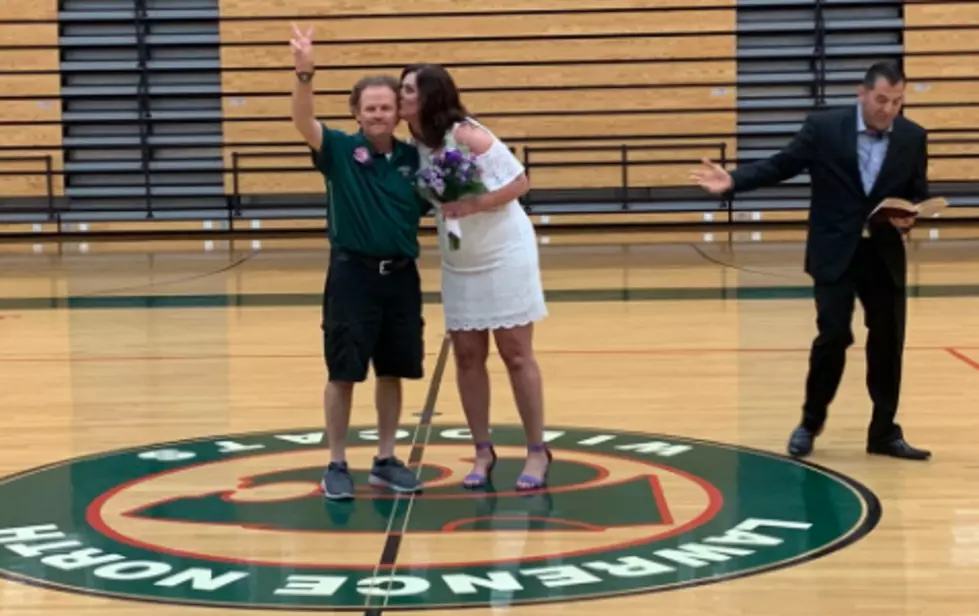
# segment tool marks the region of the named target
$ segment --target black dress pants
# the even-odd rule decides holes
[[[812,345],[806,387],[806,397],[803,407],[803,426],[816,433],[821,430],[827,418],[828,407],[836,395],[844,370],[847,348],[853,344],[852,321],[856,297],[860,299],[865,315],[865,325],[868,330],[866,349],[867,372],[866,383],[873,406],[873,413],[868,432],[868,443],[885,443],[902,436],[902,430],[895,421],[900,395],[906,320],[906,288],[896,283],[870,239],[863,238],[852,263],[840,280],[830,284],[815,284],[814,293],[817,315],[818,334]]]

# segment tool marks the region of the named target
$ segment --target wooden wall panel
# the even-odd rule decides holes
[[[906,115],[929,129],[979,129],[979,8],[979,2],[934,2],[909,4],[905,5],[905,22],[908,30],[905,34],[905,68],[909,81]],[[931,180],[966,180],[979,179],[979,158],[933,159],[928,164]],[[979,152],[979,147],[966,144],[941,144],[942,135],[933,136],[930,154]],[[967,139],[968,135],[949,135],[948,138]],[[954,24],[974,27],[964,29],[950,28]]]
[[[226,21],[222,26],[225,101],[223,108],[227,163],[233,153],[253,150],[243,144],[267,141],[284,146],[298,142],[298,135],[288,120],[293,75],[287,41],[292,31],[287,17],[304,16],[301,26],[313,25],[317,54],[317,115],[346,130],[357,130],[347,107],[347,93],[356,80],[368,73],[399,74],[402,64],[424,60],[448,64],[470,110],[500,136],[522,149],[519,140],[578,137],[585,140],[610,139],[614,144],[634,135],[730,134],[736,131],[734,10],[696,11],[696,1],[669,5],[687,9],[664,12],[636,11],[574,14],[576,8],[644,8],[649,2],[570,0],[506,1],[492,5],[494,10],[550,10],[559,12],[513,16],[481,15],[479,7],[465,7],[470,15],[459,15],[458,3],[429,0],[411,6],[411,12],[432,11],[432,16],[381,15],[393,9],[384,1],[372,4],[329,0],[312,4],[305,0],[277,9],[275,1],[225,0],[222,14],[268,18]],[[242,173],[238,188],[243,192],[314,192],[323,190],[323,179],[311,169],[309,173]],[[619,185],[618,168],[598,166],[535,170],[533,183],[538,187]],[[688,163],[635,168],[636,185],[653,186],[687,182]],[[243,160],[242,166],[309,165],[308,160],[271,158]],[[698,158],[678,150],[658,153],[661,158]],[[375,17],[337,18],[338,14],[374,13]],[[594,161],[594,152],[565,155]],[[698,36],[670,35],[684,32],[703,32]]]
[[[456,0],[414,0],[407,11],[404,0],[223,0],[221,4],[222,16],[264,17],[341,15],[360,14],[436,13],[459,12],[462,5]],[[494,2],[466,3],[463,7],[465,11],[473,14],[495,11],[520,11],[641,8],[653,6],[686,8],[694,6],[734,6],[737,0],[495,0]]]
[[[21,23],[17,24],[0,24],[0,122],[59,122],[61,117],[60,91],[59,66],[59,54],[56,47],[48,49],[30,49],[42,45],[56,46],[58,42],[58,24]],[[59,149],[51,150],[0,150],[0,172],[18,172],[18,175],[0,175],[0,199],[7,197],[44,196],[48,192],[47,178],[42,175],[22,175],[28,172],[44,170],[44,163],[36,161],[13,161],[9,158],[19,157],[51,155],[54,169],[62,169],[62,157]],[[59,124],[0,125],[0,144],[7,146],[61,145],[62,133]],[[52,0],[5,1],[2,20],[52,20],[57,18],[57,2]],[[63,194],[63,182],[61,176],[55,176],[53,186],[55,195]]]

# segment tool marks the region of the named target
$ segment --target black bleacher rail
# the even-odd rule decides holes
[[[696,212],[724,212],[728,222],[734,222],[735,204],[727,200],[714,200],[694,186],[652,187],[636,186],[631,180],[630,169],[637,166],[656,165],[698,165],[699,159],[674,158],[639,161],[630,159],[629,153],[644,150],[689,150],[693,147],[718,147],[718,161],[729,167],[741,162],[727,151],[724,139],[738,139],[738,134],[697,134],[631,135],[613,138],[621,143],[609,145],[569,146],[561,142],[580,141],[608,141],[614,139],[570,134],[547,138],[529,136],[521,139],[500,135],[511,147],[524,143],[524,162],[531,176],[538,170],[561,167],[590,166],[618,166],[620,181],[602,193],[587,190],[583,200],[601,212],[671,211],[670,205],[643,210],[638,207],[644,199],[633,196],[654,189],[688,193],[669,197],[671,202],[695,204],[694,209],[677,206],[673,211]],[[228,143],[201,145],[190,144],[180,145],[185,149],[218,147],[231,153],[232,167],[212,170],[232,177],[233,189],[225,195],[225,217],[230,231],[238,219],[249,219],[249,206],[269,211],[293,211],[296,207],[313,208],[322,195],[308,195],[310,201],[301,205],[266,203],[250,206],[245,203],[252,195],[242,195],[240,188],[241,178],[260,173],[310,173],[309,154],[303,143],[296,141],[291,143],[275,142]],[[56,223],[59,233],[66,218],[117,211],[112,208],[85,208],[83,213],[65,206],[65,199],[54,194],[54,178],[67,175],[62,169],[55,169],[50,151],[61,150],[61,145],[15,146],[0,143],[0,176],[45,175],[47,194],[37,196],[34,205],[25,204],[25,199],[11,198],[8,206],[0,194],[0,214],[36,215],[37,219]],[[817,108],[827,101],[825,0],[816,0],[814,24],[816,37],[811,59],[812,89]],[[732,4],[709,6],[687,6],[680,3],[673,6],[636,7],[612,9],[544,9],[529,11],[497,10],[472,14],[461,10],[451,15],[469,17],[561,13],[624,13],[693,10],[705,11],[732,10]],[[214,219],[209,215],[195,215],[192,208],[170,208],[154,203],[150,182],[150,169],[147,162],[150,149],[147,118],[140,113],[140,143],[131,147],[144,151],[143,163],[139,169],[112,171],[117,174],[144,174],[146,219],[167,211],[189,211],[191,220]],[[139,97],[148,98],[148,52],[145,45],[145,34],[163,10],[148,10],[146,0],[136,0],[133,11],[133,23],[138,49]],[[603,162],[574,160],[539,161],[534,159],[534,153],[566,153],[571,155],[600,150],[620,152],[619,160]],[[958,135],[979,133],[978,125],[974,128],[939,128],[930,130],[933,143],[979,145],[978,138],[963,138]],[[563,35],[548,38],[594,39],[621,37],[645,38],[705,35],[702,31],[633,34]],[[293,167],[244,167],[239,164],[244,158],[305,158],[305,165]],[[446,17],[449,13],[402,13],[397,14],[360,14],[320,16],[316,19],[381,19],[395,17]],[[736,82],[719,82],[688,84],[676,82],[630,86],[592,86],[607,88],[664,88],[692,85],[710,87],[737,86]],[[669,57],[623,60],[618,63],[737,60],[732,57],[688,58]],[[524,201],[530,212],[547,212],[547,193],[535,190]],[[954,192],[958,186],[972,197],[979,193],[970,187],[979,183],[970,178],[942,183]],[[220,21],[278,21],[287,25],[291,17],[230,17],[221,15]],[[48,96],[25,93],[14,95],[0,92],[0,100],[59,99],[61,95]],[[44,162],[44,170],[3,170],[4,163]],[[290,71],[291,67],[285,63],[281,66],[229,69],[221,65],[215,71]],[[399,69],[400,65],[386,65],[321,67],[370,71]],[[262,96],[288,96],[289,92],[263,92],[222,93],[221,97]],[[962,158],[979,160],[979,153],[937,154],[932,146],[931,159]],[[28,127],[62,122],[3,120],[0,125]],[[659,113],[737,111],[732,109],[685,108],[654,111]],[[0,24],[58,24],[59,20],[0,20]],[[224,118],[224,124],[239,121],[280,121],[289,119],[265,116],[258,118]],[[547,65],[586,63],[571,61],[524,61],[506,64]],[[318,46],[366,43],[367,39],[320,41]],[[636,144],[637,141],[665,140],[680,141],[685,139],[698,140],[694,143],[668,144]],[[0,73],[25,75],[51,73],[56,71],[4,71]],[[177,174],[187,172],[180,169],[153,169],[152,174]],[[526,40],[539,37],[500,36],[484,40]],[[249,46],[282,46],[280,41],[248,42]],[[941,51],[941,55],[975,56],[971,51]],[[486,88],[474,90],[532,90],[536,88],[522,86],[518,88]],[[235,148],[268,148],[263,152],[238,152]],[[934,76],[929,81],[954,81],[962,78]],[[449,37],[428,36],[427,41],[460,40]],[[929,4],[932,0],[905,0],[903,4]],[[776,204],[767,211],[779,211],[777,204],[784,197],[771,197]],[[49,49],[53,46],[31,45],[20,49]],[[447,64],[446,67],[475,66],[481,63]],[[569,87],[536,87],[537,89],[573,90]],[[968,0],[941,0],[946,4],[964,3]],[[648,202],[663,201],[658,196],[646,196]],[[708,34],[733,35],[737,32],[716,31]],[[486,113],[483,117],[512,115],[505,113]],[[221,41],[222,46],[247,44]],[[906,31],[930,28],[905,26]],[[296,196],[283,194],[283,203]],[[4,156],[4,152],[33,153]],[[346,94],[327,90],[318,94]],[[417,42],[420,38],[406,39],[400,42]],[[933,55],[940,52],[924,52],[916,55]],[[294,215],[285,213],[284,218],[295,219]],[[574,212],[588,212],[584,206]],[[278,151],[284,148],[296,148],[292,151]],[[950,25],[943,27],[974,28]],[[339,118],[326,116],[327,121]],[[617,61],[601,60],[604,64]]]
[[[630,167],[683,165],[688,168],[700,164],[700,159],[664,159],[644,161],[636,161],[629,158],[629,152],[660,150],[706,148],[715,147],[719,153],[716,159],[722,165],[727,164],[727,142],[710,143],[697,141],[688,143],[648,144],[632,145],[625,143],[613,145],[563,146],[524,146],[522,162],[529,180],[533,183],[533,169],[580,167],[617,167],[620,183],[616,186],[603,187],[603,191],[610,189],[615,191],[616,198],[621,199],[622,211],[628,211],[630,202],[629,192],[639,187],[629,184]],[[248,197],[241,192],[241,178],[251,173],[297,173],[308,174],[312,169],[308,166],[292,166],[242,167],[240,161],[244,159],[289,158],[309,160],[310,152],[235,152],[231,153],[232,194],[228,202],[228,224],[244,214],[243,197]],[[531,160],[531,153],[539,154],[560,152],[567,153],[618,152],[619,160],[599,161],[577,160],[543,161]],[[531,194],[522,200],[525,207],[529,212],[533,212],[535,195]],[[730,202],[720,198],[721,205],[731,211]],[[658,208],[657,212],[669,212],[671,208]],[[516,153],[516,149],[511,144],[510,151]],[[579,136],[578,140],[588,140]]]
[[[718,198],[714,207],[693,208],[656,204],[654,208],[638,208],[643,200],[630,197],[635,191],[672,189],[699,196],[689,200],[696,205],[705,202],[701,189],[689,185],[644,187],[630,183],[630,169],[634,167],[683,165],[688,168],[700,164],[700,159],[674,158],[636,161],[628,157],[631,152],[640,151],[716,147],[718,152],[717,163],[729,167],[738,161],[727,156],[727,143],[692,142],[684,144],[633,144],[582,146],[525,146],[522,161],[531,179],[535,170],[586,166],[601,167],[617,167],[621,183],[603,190],[599,205],[615,205],[614,210],[604,206],[597,209],[579,208],[578,213],[635,212],[677,213],[722,213],[728,223],[734,223],[737,211],[731,199]],[[233,188],[227,196],[223,217],[226,223],[225,231],[237,231],[235,221],[252,219],[244,202],[249,196],[240,191],[241,179],[251,174],[307,174],[314,172],[309,165],[245,167],[239,163],[244,159],[292,158],[309,161],[310,153],[306,151],[231,152],[231,166],[219,172],[231,175]],[[45,176],[47,189],[45,208],[18,206],[4,208],[5,212],[22,214],[43,213],[45,221],[55,223],[58,234],[63,232],[64,214],[69,211],[57,207],[53,187],[55,177],[66,172],[53,169],[52,155],[34,156],[0,156],[0,162],[44,162],[44,170],[0,170],[0,176]],[[532,154],[564,152],[571,154],[597,151],[619,152],[618,160],[600,161],[569,160],[553,161],[534,160]],[[945,194],[958,194],[957,186],[965,188],[965,193],[973,197],[975,180],[942,181]],[[522,202],[529,214],[548,213],[533,190]],[[932,139],[932,147],[937,144],[974,145],[979,152],[979,138]],[[313,210],[317,205],[305,202],[301,204],[264,204],[255,207],[265,210],[305,208]],[[930,154],[931,159],[979,159],[979,153]],[[119,174],[143,174],[141,169],[119,170]],[[759,198],[779,203],[784,197],[772,196]],[[113,211],[87,208],[85,213],[99,213]],[[789,209],[775,206],[765,211],[785,211]],[[156,207],[158,211],[177,211],[177,208]],[[179,173],[179,170],[159,170],[155,173]],[[682,196],[670,200],[681,205],[684,200]],[[585,200],[594,202],[596,196],[588,196]],[[199,220],[216,220],[212,215]],[[323,195],[313,195],[314,199],[321,199]],[[289,215],[289,220],[302,217]]]
[[[824,9],[825,0],[815,0],[814,15],[814,56],[810,66],[815,76],[813,83],[812,94],[817,107],[825,106],[826,100],[826,27]]]
[[[150,24],[146,0],[134,0],[134,20],[133,24],[137,50],[137,64],[139,71],[139,77],[137,87],[137,93],[139,120],[139,136],[141,155],[141,170],[143,177],[144,200],[146,208],[146,217],[152,220],[154,207],[152,197],[150,180],[151,172],[149,165],[152,149],[149,143],[149,128],[148,115],[150,107],[149,96],[148,64],[150,56],[147,40]]]
[[[676,159],[634,160],[629,157],[631,152],[680,150],[718,148],[717,157],[711,157],[724,167],[728,162],[727,143],[723,141],[715,143],[711,142],[692,141],[666,144],[633,144],[574,146],[525,146],[523,160],[527,175],[533,185],[533,169],[581,167],[618,167],[620,182],[618,186],[609,186],[599,189],[606,195],[606,199],[619,201],[622,213],[632,210],[634,191],[654,188],[658,191],[665,189],[689,189],[689,186],[670,186],[658,185],[654,187],[636,186],[630,183],[630,168],[652,166],[675,166],[682,165],[686,168],[694,168],[700,164],[701,159]],[[532,160],[532,153],[543,154],[564,153],[571,154],[588,152],[616,152],[620,154],[617,161],[572,160],[546,161]],[[533,192],[522,200],[528,212],[533,213],[537,204],[536,197]],[[719,207],[728,209],[729,221],[733,221],[733,210],[731,201],[721,197]],[[656,212],[667,213],[690,210],[665,205],[656,208]],[[587,200],[592,200],[594,191],[577,189],[588,195]],[[699,194],[698,202],[705,198]],[[672,137],[668,137],[672,141],[676,140]]]
[[[46,182],[45,207],[41,209],[36,206],[4,206],[1,211],[13,214],[32,214],[40,211],[44,213],[46,220],[56,222],[59,218],[59,213],[56,208],[54,185],[54,177],[61,172],[54,170],[53,158],[49,153],[40,155],[0,155],[0,177],[9,176],[15,176],[20,177],[27,176],[44,175]],[[32,162],[43,162],[45,167],[43,171],[17,170],[3,170],[3,163],[30,163]]]

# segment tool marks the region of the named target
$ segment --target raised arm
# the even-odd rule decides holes
[[[312,43],[313,27],[309,28],[304,35],[297,25],[293,24],[293,37],[290,42],[294,59],[296,74],[293,80],[293,89],[291,110],[293,124],[312,149],[318,152],[322,148],[323,128],[315,116],[315,107],[313,81],[312,77],[315,71],[315,64]]]

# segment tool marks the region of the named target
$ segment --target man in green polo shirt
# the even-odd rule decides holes
[[[354,135],[328,127],[315,119],[313,81],[314,65],[310,30],[305,35],[294,25],[292,44],[296,73],[292,104],[292,121],[311,148],[315,167],[326,176],[329,235],[331,250],[323,303],[324,352],[328,376],[324,402],[331,459],[321,482],[327,499],[352,499],[355,488],[346,461],[345,446],[354,384],[365,381],[371,361],[375,369],[379,443],[368,481],[401,492],[415,492],[421,488],[416,475],[394,456],[396,434],[401,412],[401,379],[423,378],[423,326],[420,279],[415,260],[419,251],[417,236],[420,217],[428,207],[415,189],[414,176],[419,164],[417,149],[393,137],[399,118],[398,100],[399,82],[391,76],[371,76],[361,79],[352,90],[348,103],[361,128]]]

